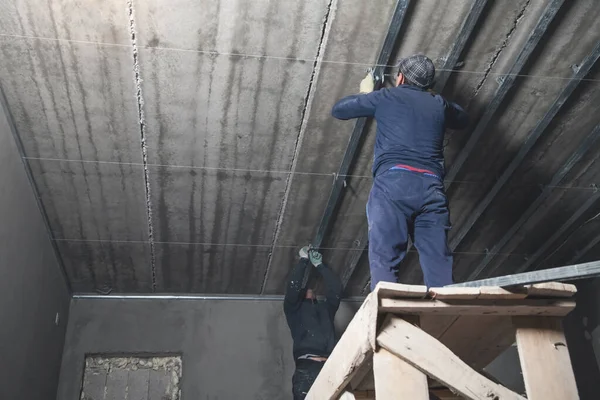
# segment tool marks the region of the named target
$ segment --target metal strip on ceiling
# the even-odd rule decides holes
[[[514,173],[542,135],[555,117],[563,107],[578,86],[582,79],[584,79],[600,57],[600,41],[596,46],[580,65],[572,78],[557,97],[554,102],[544,116],[531,131],[515,156],[491,189],[484,198],[469,214],[468,219],[460,227],[456,235],[455,234],[450,243],[450,247],[452,251],[456,250],[459,245],[471,230],[476,223]],[[550,194],[545,190],[536,201],[538,206],[545,197],[542,196]],[[526,212],[531,212],[531,207]]]

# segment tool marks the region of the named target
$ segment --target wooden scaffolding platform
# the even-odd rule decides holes
[[[367,297],[337,344],[307,396],[311,400],[337,399],[418,400],[430,400],[430,392],[441,400],[460,399],[494,400],[515,399],[546,400],[570,400],[579,398],[567,347],[560,320],[576,306],[572,297],[576,290],[574,286],[558,283],[530,285],[508,290],[499,287],[427,289],[423,286],[380,283],[376,289]],[[516,341],[527,394],[518,394],[498,384],[480,371]]]

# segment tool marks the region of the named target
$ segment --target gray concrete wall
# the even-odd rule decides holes
[[[268,400],[291,399],[291,378],[293,373],[292,344],[280,301],[200,300],[129,300],[107,299],[74,299],[72,303],[61,372],[58,398],[62,400],[79,400],[85,355],[98,353],[119,354],[181,354],[183,362],[182,400],[243,399],[263,399]],[[345,327],[360,304],[356,303],[342,303],[336,318],[336,327],[341,331]]]
[[[62,275],[23,163],[20,158],[0,92],[0,189],[0,288],[0,399],[11,399],[46,400],[54,398],[56,392],[70,297]],[[55,323],[57,312],[60,319]]]

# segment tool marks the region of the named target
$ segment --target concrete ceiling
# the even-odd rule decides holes
[[[0,0],[0,81],[71,286],[75,292],[167,292],[281,294],[298,248],[313,240],[354,125],[330,118],[330,108],[338,98],[355,92],[360,79],[377,58],[397,1],[331,0],[214,0],[199,2],[176,0],[35,1]],[[466,132],[448,132],[445,163],[451,168],[480,124],[485,128],[449,186],[456,279],[465,280],[479,267],[482,277],[594,259],[600,255],[600,211],[598,141],[587,138],[600,121],[600,69],[594,65],[533,143],[531,135],[575,74],[573,65],[580,65],[600,41],[600,9],[594,0],[565,0],[489,123],[482,125],[495,101],[502,77],[511,69],[551,0],[489,1],[462,52],[458,69],[451,74],[443,93],[468,108],[474,123]],[[374,133],[372,123],[346,181],[341,204],[323,245],[326,260],[341,274],[353,267],[346,293],[361,295],[368,281],[368,262],[362,252]],[[393,60],[421,51],[442,65],[475,0],[412,0],[393,53]],[[412,251],[403,265],[401,280],[414,284],[421,279],[417,255]],[[552,181],[557,171],[568,171],[562,179]]]

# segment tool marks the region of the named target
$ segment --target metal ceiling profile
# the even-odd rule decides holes
[[[358,147],[366,131],[365,129],[367,118],[359,118],[356,122],[338,172],[335,177],[331,192],[315,237],[311,244],[315,248],[320,248],[325,236],[330,229],[334,214],[342,196],[342,192],[346,178],[357,153]],[[410,4],[410,0],[399,0],[396,5],[388,30],[374,69],[372,74],[376,77],[383,77],[385,68],[389,64],[391,54],[396,43],[408,8]],[[382,79],[379,79],[376,83],[381,84]]]
[[[459,32],[441,66],[440,72],[437,76],[434,90],[439,93],[443,91],[451,74],[455,67],[465,47],[472,35],[474,29],[479,21],[483,11],[489,0],[476,0],[472,5],[460,28]],[[358,238],[354,242],[360,246],[355,252],[351,260],[342,277],[343,286],[346,287],[357,266],[360,261],[362,255],[367,248],[368,242],[368,232],[364,229]]]
[[[549,196],[554,189],[571,170],[576,163],[597,143],[600,138],[600,124],[595,127],[581,143],[575,152],[574,152],[554,175],[550,182],[545,186],[543,191],[521,216],[517,222],[512,226],[484,258],[476,268],[469,276],[466,280],[472,280],[477,278],[485,271],[488,275],[494,272],[496,268],[487,268],[497,254],[536,211]]]
[[[581,205],[577,211],[548,239],[545,243],[516,270],[517,273],[526,271],[531,268],[546,251],[568,231],[569,231],[576,222],[597,203],[600,198],[600,191],[595,191],[585,203]]]
[[[557,281],[567,281],[595,277],[600,275],[600,260],[582,264],[572,265],[544,270],[514,274],[492,278],[473,281],[450,285],[445,287],[474,287],[495,286],[506,287],[518,285],[530,284]]]
[[[565,87],[558,96],[550,108],[531,131],[515,156],[491,189],[469,215],[469,217],[461,227],[450,243],[450,249],[454,252],[495,198],[514,173],[542,135],[555,117],[563,107],[578,86],[582,79],[584,79],[600,57],[600,41],[592,51],[577,68],[573,76]],[[523,215],[529,217],[528,212],[533,213],[541,203],[549,194],[551,190],[544,190],[538,199],[534,202],[535,208],[530,207]],[[498,251],[506,242],[514,233],[511,228],[510,236],[506,236],[493,248]],[[561,180],[568,171],[560,172],[552,178],[552,183],[556,179]],[[477,276],[480,271],[479,267],[473,272],[472,277]],[[588,149],[580,149],[584,152]],[[516,229],[523,224],[521,223]]]
[[[521,74],[531,55],[542,38],[559,10],[563,4],[565,0],[552,0],[546,7],[539,19],[535,27],[529,35],[523,47],[507,73],[500,78],[501,83],[470,136],[466,144],[462,149],[446,175],[446,189],[450,188],[453,182],[473,150],[476,144],[486,131],[489,124],[505,98],[512,88],[519,75]]]

